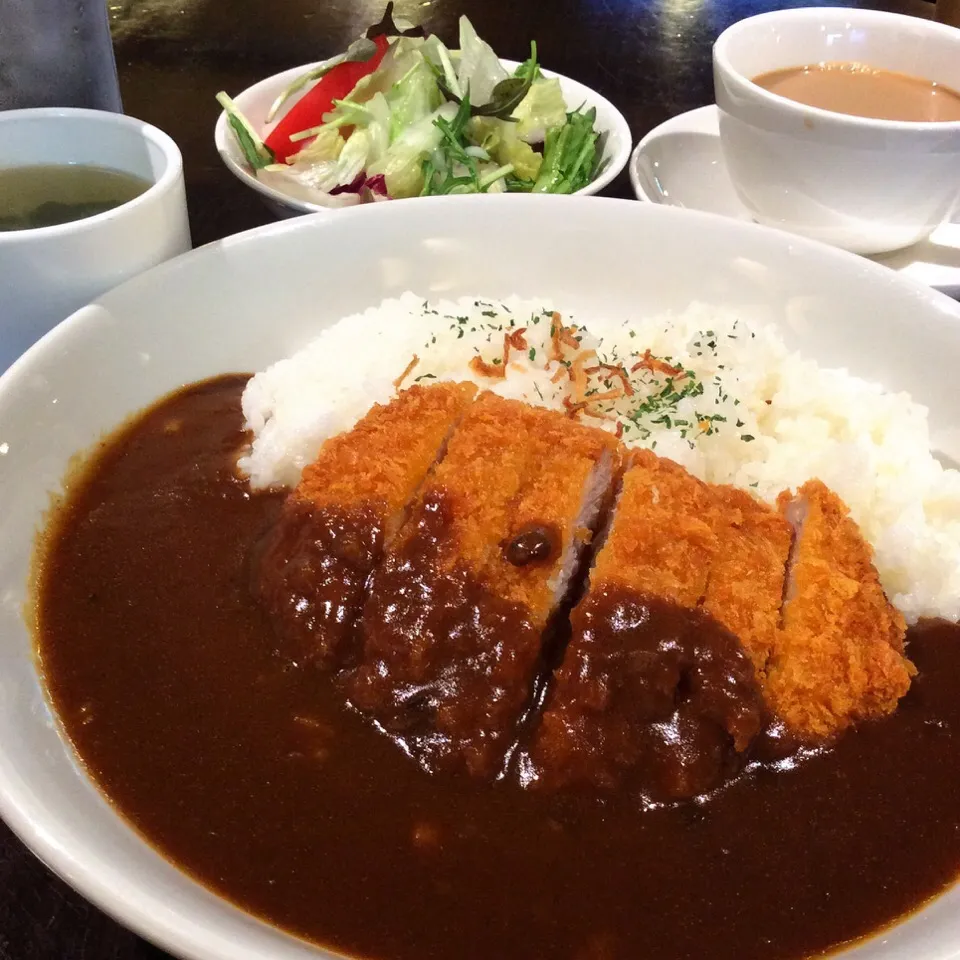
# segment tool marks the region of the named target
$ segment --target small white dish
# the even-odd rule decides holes
[[[596,108],[595,129],[606,138],[599,175],[577,194],[589,195],[597,193],[605,187],[622,171],[628,160],[632,143],[629,127],[625,118],[611,102],[587,86],[556,73],[540,68],[545,77],[559,79],[566,104],[572,110],[582,106]],[[292,198],[259,180],[250,170],[229,128],[225,112],[220,112],[214,132],[215,145],[224,164],[242,183],[258,192],[275,215],[285,218],[311,213],[331,214],[340,208],[325,207]],[[267,78],[248,88],[234,98],[234,102],[262,138],[266,138],[280,120],[279,116],[270,124],[262,123],[273,102],[294,80],[319,64],[313,63],[295,67]],[[289,99],[284,114],[311,89],[311,84],[299,94]],[[504,68],[511,73],[520,65],[517,61],[501,59]]]
[[[48,164],[74,164],[98,166],[131,174],[151,183],[148,189],[134,199],[97,215],[53,226],[0,232],[0,373],[49,329],[84,304],[127,279],[191,248],[181,153],[171,137],[139,119],[106,111],[56,107],[0,111],[0,168]]]
[[[727,170],[720,144],[718,109],[712,104],[674,117],[655,128],[638,143],[630,159],[629,174],[634,192],[639,200],[715,213],[741,221],[753,221],[752,215],[738,197]],[[868,258],[903,275],[955,297],[960,297],[960,219],[940,227],[926,240],[905,249]]]

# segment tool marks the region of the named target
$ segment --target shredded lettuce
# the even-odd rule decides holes
[[[325,160],[315,159],[306,159],[288,165],[289,175],[294,179],[316,190],[327,192],[334,190],[341,182],[341,176],[345,168],[341,163],[343,152],[342,147],[335,157]],[[355,165],[355,160],[348,156],[343,159],[343,163],[351,168]],[[279,170],[281,166],[277,165],[275,169]]]
[[[459,23],[460,53],[457,80],[462,96],[469,96],[472,103],[479,105],[487,103],[490,99],[496,85],[509,77],[493,49],[479,37],[467,16],[461,16]]]
[[[368,166],[370,155],[373,151],[373,139],[369,130],[360,128],[355,130],[346,142],[338,160],[338,173],[336,186],[346,186],[352,183]]]
[[[519,137],[528,143],[545,143],[547,130],[564,125],[567,121],[567,106],[562,93],[559,82],[556,78],[546,79],[541,78],[532,84],[528,93],[512,112],[517,122],[517,130]]]
[[[319,128],[317,135],[296,154],[294,160],[297,165],[333,162],[338,160],[345,143],[338,127],[330,125],[326,125]]]
[[[390,46],[377,70],[360,79],[346,99],[353,102],[363,103],[369,100],[378,92],[387,95],[395,84],[399,83],[414,65],[423,58],[422,49],[425,41],[420,38],[400,37],[391,41]]]
[[[339,166],[337,186],[345,186],[351,183],[386,152],[390,139],[391,110],[384,95],[378,92],[363,104],[348,100],[334,101],[334,110],[324,116],[324,125],[336,128],[348,126],[354,129],[346,140],[337,162]]]
[[[456,115],[450,120],[439,116],[434,122],[441,136],[438,146],[423,164],[424,181],[421,195],[437,195],[486,192],[497,188],[496,184],[514,172],[511,164],[498,165],[494,162],[483,162],[467,137],[467,126],[471,119],[471,108],[469,96],[465,96],[457,108]]]
[[[543,158],[526,142],[519,137],[518,124],[489,117],[473,117],[467,129],[468,138],[485,150],[501,165],[511,164],[518,178],[533,181],[538,177]]]
[[[361,197],[355,193],[345,193],[331,194],[328,190],[316,184],[313,172],[316,168],[310,168],[297,172],[286,164],[272,164],[257,171],[257,179],[281,192],[291,198],[326,207],[341,207],[353,205],[361,202]]]
[[[448,122],[456,116],[457,106],[451,103],[445,103],[432,113],[407,127],[391,145],[382,157],[367,168],[370,175],[384,174],[388,195],[394,198],[405,198],[419,195],[424,188],[424,162],[439,146],[442,136],[440,128],[436,122],[438,118]]]
[[[458,100],[462,98],[463,92],[459,87],[454,60],[454,56],[439,37],[432,34],[425,39],[422,49],[422,54],[435,73],[440,83]]]
[[[407,128],[435,111],[444,101],[433,72],[421,54],[417,53],[415,61],[405,75],[387,93],[386,98],[390,111],[390,139],[392,143]]]
[[[529,180],[537,180],[543,161],[542,155],[538,153],[527,143],[517,137],[503,140],[499,149],[495,155],[497,160],[502,164],[510,164],[519,178]]]
[[[289,164],[273,164],[264,169],[271,175],[265,178],[258,170],[258,178],[266,182],[278,180],[278,175],[286,173],[286,182],[295,182],[311,192],[327,193],[337,187],[340,181],[341,172],[340,159],[346,142],[336,127],[322,127],[315,139],[298,152]],[[309,202],[320,202],[314,197]],[[281,182],[285,179],[279,176]]]

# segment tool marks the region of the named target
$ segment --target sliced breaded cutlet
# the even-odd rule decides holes
[[[599,786],[605,788],[633,782],[658,799],[688,797],[718,784],[762,727],[762,700],[750,660],[737,638],[698,608],[720,543],[716,533],[723,504],[706,485],[675,464],[645,451],[631,454],[605,542],[590,572],[588,590],[571,615],[572,636],[547,696],[541,721],[519,763],[521,780],[530,786]]]
[[[353,705],[370,714],[427,769],[465,769],[484,778],[498,775],[516,735],[516,726],[530,698],[545,624],[564,595],[582,545],[590,536],[610,485],[618,446],[610,434],[571,422],[558,414],[484,393],[471,408],[449,442],[446,456],[427,482],[413,514],[373,578],[360,625],[364,644],[361,664],[347,686]]]
[[[768,665],[765,689],[768,700],[788,727],[799,735],[815,739],[830,738],[858,720],[892,713],[917,670],[904,655],[905,620],[887,600],[872,561],[872,552],[840,498],[817,479],[804,484],[794,496],[785,491],[778,500],[779,509],[795,530],[795,541],[788,568],[785,600],[776,649]]]
[[[493,552],[484,575],[503,599],[523,605],[537,625],[542,627],[567,594],[586,545],[591,542],[602,514],[609,503],[613,481],[619,469],[621,447],[611,434],[543,410],[536,410],[530,448],[530,465],[518,495],[509,511],[507,531],[499,550]]]
[[[779,513],[742,490],[728,486],[712,486],[711,491],[718,506],[714,528],[718,543],[712,561],[703,604],[703,608],[740,639],[751,658],[759,678],[764,678],[767,662],[775,649],[783,599],[785,571],[792,540],[792,527]]]
[[[449,436],[475,397],[476,389],[472,384],[445,383],[407,388],[387,405],[375,405],[351,430],[327,440],[315,461],[304,469],[300,482],[285,503],[277,522],[268,535],[257,568],[255,589],[270,614],[278,621],[285,652],[293,659],[310,658],[330,667],[339,667],[354,654],[348,639],[363,601],[366,580],[406,518],[408,506],[445,447]]]
[[[671,460],[659,457],[649,450],[632,451],[627,457],[616,508],[604,547],[597,557],[590,575],[591,587],[614,584],[692,608],[697,605],[705,591],[710,567],[717,550],[717,538],[714,531],[717,507],[709,487]]]

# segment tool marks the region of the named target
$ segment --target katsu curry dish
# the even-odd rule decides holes
[[[282,508],[254,576],[266,609],[295,646],[295,656],[343,673],[343,694],[428,771],[455,769],[486,779],[511,777],[508,759],[520,755],[517,775],[524,786],[578,784],[609,788],[630,782],[657,798],[689,798],[716,786],[741,767],[772,717],[800,742],[822,742],[857,721],[893,712],[916,670],[904,654],[905,623],[883,595],[868,547],[838,498],[821,483],[810,481],[771,509],[736,489],[705,484],[671,461],[644,449],[625,453],[613,434],[460,382],[408,388],[386,407],[375,406],[352,431],[328,440]],[[569,610],[591,542],[588,588]],[[565,651],[550,650],[556,633],[570,631]],[[519,743],[523,726],[530,727],[529,745]]]
[[[81,763],[118,811],[161,853],[215,892],[290,933],[345,956],[398,960],[418,958],[807,958],[848,947],[917,911],[960,876],[960,480],[932,455],[923,407],[844,371],[825,369],[787,350],[776,331],[695,303],[685,315],[580,323],[539,301],[425,301],[410,294],[334,324],[297,354],[254,375],[226,375],[179,389],[108,437],[72,475],[39,540],[34,629],[48,696]]]

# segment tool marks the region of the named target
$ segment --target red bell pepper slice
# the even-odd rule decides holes
[[[276,162],[282,162],[305,146],[305,140],[290,142],[290,135],[322,124],[324,115],[333,109],[333,101],[345,98],[361,79],[377,69],[389,47],[389,40],[384,34],[373,38],[377,51],[369,60],[362,62],[344,62],[331,69],[288,111],[264,142],[273,152]]]

